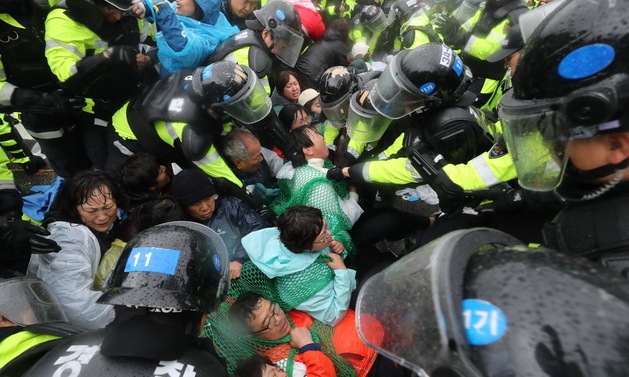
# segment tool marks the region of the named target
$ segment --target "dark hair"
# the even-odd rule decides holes
[[[260,300],[263,298],[260,294],[252,292],[244,292],[238,297],[230,307],[228,315],[231,323],[237,330],[243,333],[250,333],[252,330],[249,323],[254,318],[253,311],[260,308]]]
[[[241,377],[262,377],[265,366],[277,366],[267,357],[258,355],[254,355],[241,361],[238,365],[235,371],[236,376]]]
[[[117,179],[127,194],[146,192],[151,186],[155,185],[159,172],[160,164],[155,156],[146,152],[138,152],[126,158],[118,169],[116,176]]]
[[[317,208],[308,206],[293,206],[285,210],[277,219],[277,223],[280,233],[279,237],[281,242],[291,251],[295,253],[301,253],[310,249],[322,229],[324,224],[321,210]]]
[[[289,81],[291,76],[295,77],[300,86],[300,88],[303,88],[299,75],[297,72],[290,70],[284,70],[279,73],[276,84],[276,86],[278,93],[279,94],[283,96],[283,90]]]
[[[285,129],[290,131],[292,124],[297,117],[297,115],[303,110],[306,114],[310,114],[304,107],[298,104],[291,104],[293,103],[283,106],[278,115],[279,120],[285,128]]]
[[[83,223],[76,207],[81,204],[85,203],[90,197],[91,193],[95,190],[102,192],[103,187],[107,187],[110,190],[112,198],[120,209],[126,209],[128,204],[128,199],[126,195],[113,178],[104,172],[94,169],[79,172],[64,182],[58,194],[51,205],[49,210],[45,217],[47,224],[53,221],[64,221],[81,224]]]
[[[308,125],[304,125],[294,129],[290,133],[291,137],[292,137],[295,144],[296,149],[301,152],[303,148],[313,147],[314,143],[311,138],[309,130],[317,134],[317,130],[312,126]]]
[[[341,37],[341,40],[345,43],[349,42],[348,41],[350,28],[348,23],[346,19],[338,18],[333,21],[329,25],[328,29],[332,29],[338,31]]]
[[[187,216],[183,209],[175,198],[171,196],[167,196],[146,202],[136,209],[138,212],[138,232],[160,224],[172,221],[179,221],[186,220]]]

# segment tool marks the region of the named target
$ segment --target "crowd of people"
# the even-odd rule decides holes
[[[433,376],[623,376],[629,373],[629,284],[629,229],[625,208],[629,175],[629,125],[624,101],[629,101],[629,34],[625,26],[629,1],[577,0],[386,0],[3,0],[0,11],[0,169],[0,376],[321,376],[374,377]],[[48,164],[63,183],[44,204],[42,222],[23,216],[23,197],[8,164],[16,164],[32,175]],[[438,197],[438,205],[426,210],[404,204],[395,194],[404,188]],[[20,123],[39,145],[46,159],[33,155],[15,127]]]

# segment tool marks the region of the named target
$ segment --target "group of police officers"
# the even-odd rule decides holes
[[[487,58],[504,48],[508,27],[515,28],[528,10],[520,1],[488,0],[477,12],[469,12],[471,2],[434,1],[421,6],[413,0],[395,1],[387,11],[372,3],[355,16],[362,29],[354,33],[354,42],[365,41],[374,55],[382,51],[387,64],[382,74],[357,74],[340,66],[329,69],[320,80],[321,105],[333,129],[347,126],[348,139],[337,150],[337,168],[328,170],[328,180],[347,180],[360,186],[388,184],[428,184],[437,192],[443,213],[433,232],[425,234],[417,249],[370,279],[362,288],[356,305],[359,332],[366,343],[421,376],[625,376],[629,368],[625,351],[629,345],[628,226],[625,208],[629,175],[629,125],[624,105],[629,98],[629,36],[625,24],[629,1],[564,0],[528,34],[526,44],[518,47],[517,71],[507,71]],[[242,186],[214,145],[224,126],[243,126],[278,147],[295,166],[305,162],[271,108],[266,81],[279,67],[294,66],[304,45],[299,18],[291,4],[278,0],[263,5],[241,31],[224,42],[203,66],[156,80],[151,69],[156,59],[143,23],[128,15],[135,3],[110,0],[62,0],[56,5],[6,0],[0,8],[0,51],[4,73],[0,95],[3,113],[20,112],[22,124],[39,143],[56,173],[63,178],[92,166],[113,170],[127,154],[144,150],[183,167],[198,166],[230,192],[241,193]],[[224,298],[229,283],[226,253],[211,230],[186,222],[165,224],[143,232],[127,245],[100,302],[116,306],[116,321],[105,330],[75,335],[45,284],[34,279],[18,278],[0,280],[1,375],[22,375],[42,354],[47,353],[25,376],[104,375],[225,375],[224,368],[198,336],[204,313],[211,313]],[[0,180],[2,214],[0,234],[10,249],[31,252],[55,252],[55,246],[45,242],[45,231],[19,219],[20,202],[8,171]],[[517,227],[536,227],[534,236],[498,226],[502,219],[523,216],[537,206],[562,209],[542,213],[543,227],[520,221]],[[382,342],[377,340],[360,318],[377,317],[387,334]],[[142,267],[133,263],[134,256],[148,248],[163,250]],[[497,94],[500,99],[481,111],[474,106],[475,98]],[[12,161],[28,164],[29,153],[16,151]],[[522,241],[542,243],[555,250],[527,247]],[[512,235],[488,228],[466,229],[489,224]],[[174,251],[179,256],[175,264],[167,262]]]

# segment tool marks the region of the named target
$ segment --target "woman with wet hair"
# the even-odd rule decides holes
[[[58,298],[72,324],[85,329],[94,329],[103,327],[114,318],[113,307],[95,303],[102,293],[93,290],[94,278],[102,256],[111,246],[117,235],[119,219],[117,210],[126,208],[128,200],[124,193],[110,176],[99,170],[90,170],[78,173],[64,182],[45,217],[43,224],[50,233],[49,238],[57,242],[61,249],[58,253],[40,254],[32,254],[27,274],[39,277],[50,285]]]

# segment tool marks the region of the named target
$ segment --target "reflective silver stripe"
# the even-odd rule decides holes
[[[46,52],[50,49],[60,47],[74,54],[80,58],[83,59],[86,55],[74,46],[67,44],[61,43],[54,40],[49,39],[47,40],[46,41]]]
[[[76,65],[72,65],[70,68],[70,71],[72,75],[74,75],[78,72],[78,68],[77,70]]]
[[[129,156],[133,155],[133,152],[120,143],[121,142],[117,140],[112,144],[124,155]]]
[[[507,37],[498,33],[492,32],[490,32],[489,36],[501,42],[499,43],[502,45],[503,40]]]
[[[388,159],[388,156],[383,152],[382,152],[378,154],[377,157],[379,160],[383,160]]]
[[[356,158],[360,157],[359,156],[358,150],[357,152],[354,148],[348,146],[347,151],[349,153]]]
[[[106,126],[110,123],[106,121],[99,118],[95,118],[94,121],[94,125],[104,127],[108,127]]]
[[[462,25],[460,26],[463,28],[467,31],[471,30],[471,29],[473,26],[471,21],[474,17],[471,18]]]
[[[220,157],[217,151],[216,151],[211,154],[206,156],[199,160],[195,161],[193,161],[195,165],[200,167],[201,166],[208,164],[210,164],[214,162]]]
[[[6,79],[6,74],[4,69],[2,67],[0,70],[0,79]]]
[[[62,127],[60,129],[53,131],[39,132],[35,132],[28,130],[27,131],[33,138],[47,140],[60,138],[64,135],[65,131]]]
[[[369,176],[369,168],[370,162],[368,162],[364,164],[362,169],[361,174],[365,182],[372,182],[372,181]]]
[[[469,52],[477,38],[473,35],[471,35],[463,50],[465,52]]]
[[[411,177],[416,181],[423,181],[422,177],[421,176],[414,167],[411,162],[410,159],[407,159],[406,164],[406,169],[411,173]]]
[[[174,126],[173,127],[173,123],[167,122],[165,122],[165,124],[166,130],[169,135],[173,141],[178,140],[179,138],[178,134]]]
[[[97,40],[96,42],[95,40],[95,50],[103,49],[104,48],[108,48],[109,46],[109,44],[105,41],[101,40]]]
[[[8,83],[5,83],[0,90],[0,104],[4,106],[10,106],[11,104],[11,97],[16,87],[12,84]]]
[[[496,177],[487,164],[485,160],[483,155],[480,155],[471,160],[472,165],[475,169],[480,177],[487,186],[491,186],[496,184],[501,181]]]
[[[6,180],[0,180],[0,190],[13,189],[17,190],[17,188],[14,181]]]

